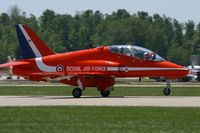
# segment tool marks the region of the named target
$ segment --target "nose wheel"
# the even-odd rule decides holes
[[[166,80],[166,86],[163,91],[163,94],[166,96],[170,95],[171,91],[170,88],[170,84],[169,80]]]
[[[163,93],[166,97],[167,96],[170,95],[171,91],[170,88],[164,88]]]
[[[82,90],[79,88],[75,88],[74,90],[73,88],[72,94],[74,98],[80,98],[82,95]]]

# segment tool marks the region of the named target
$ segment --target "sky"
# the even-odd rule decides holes
[[[0,5],[0,13],[4,12],[8,13],[11,6],[16,5],[23,11],[24,11],[28,14],[33,14],[38,17],[42,14],[44,10],[49,9],[53,10],[57,13],[62,14],[68,14],[73,15],[77,12],[83,11],[89,9],[91,9],[95,11],[98,10],[105,14],[106,13],[110,14],[114,11],[118,10],[119,9],[125,9],[131,14],[137,13],[139,11],[145,11],[149,13],[149,15],[152,15],[157,13],[161,15],[165,15],[168,17],[179,20],[181,22],[186,22],[189,20],[193,20],[196,24],[200,22],[200,0],[1,0]]]

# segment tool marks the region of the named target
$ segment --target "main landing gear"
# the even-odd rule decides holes
[[[76,98],[80,98],[82,95],[82,90],[79,88],[74,88],[72,92],[73,97]],[[102,98],[103,97],[108,97],[110,94],[110,90],[105,90],[107,91],[101,91]]]
[[[100,91],[101,96],[104,97],[108,97],[110,94],[111,90],[114,90],[113,85],[114,87],[115,79],[113,77],[109,77],[103,76],[105,77],[99,76],[95,76],[95,78],[92,76],[83,76],[79,75],[81,76],[75,77],[72,79],[71,79],[72,81],[68,82],[72,84],[72,85],[76,85],[77,87],[73,89],[72,94],[73,97],[76,98],[80,98],[82,95],[82,93],[85,89],[85,87],[96,87],[98,91]]]
[[[72,94],[74,98],[80,98],[82,95],[82,90],[79,88],[75,88],[74,90],[73,88]]]
[[[102,98],[103,97],[108,97],[110,95],[110,91],[108,90],[104,91],[101,91]]]
[[[82,96],[82,92],[84,90],[78,87],[76,88],[74,88],[72,92],[73,97],[76,98],[80,98]],[[110,91],[114,88],[112,87],[110,90],[110,86],[109,88],[105,90],[101,90],[100,93],[102,97],[108,97],[110,95]]]
[[[163,91],[163,94],[166,96],[170,95],[171,91],[170,88],[170,84],[169,80],[166,80],[166,86]]]

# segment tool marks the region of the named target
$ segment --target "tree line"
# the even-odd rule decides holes
[[[15,25],[19,23],[26,24],[34,30],[48,46],[58,53],[96,47],[103,45],[136,45],[144,47],[154,51],[166,59],[182,65],[190,65],[190,55],[199,55],[200,51],[200,23],[196,25],[192,20],[182,23],[175,19],[157,14],[150,16],[147,12],[141,11],[134,14],[131,14],[124,9],[120,9],[110,14],[104,14],[99,11],[88,10],[76,13],[74,16],[67,14],[60,14],[48,9],[43,12],[41,16],[37,18],[35,15],[31,14],[27,16],[26,12],[22,12],[17,6],[13,6],[8,13],[0,13],[0,63],[6,62],[8,56],[20,58],[20,49],[19,49],[17,37],[15,29]]]

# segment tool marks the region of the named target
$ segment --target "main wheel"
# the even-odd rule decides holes
[[[163,93],[166,97],[167,96],[170,95],[171,91],[170,88],[164,88]]]
[[[73,88],[72,94],[74,98],[78,98],[82,96],[82,90],[79,88],[75,88],[74,90]]]
[[[101,91],[102,98],[103,97],[108,97],[110,95],[110,91]]]

